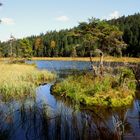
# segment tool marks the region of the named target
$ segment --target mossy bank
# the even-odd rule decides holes
[[[135,94],[136,87],[135,78],[131,70],[126,68],[121,68],[119,74],[118,74],[114,76],[108,75],[102,77],[98,76],[94,78],[92,74],[85,74],[76,76],[76,75],[71,76],[64,80],[65,81],[57,82],[52,88],[52,93],[59,96],[64,97],[62,98],[67,97],[74,101],[77,104],[82,104],[88,106],[95,106],[114,107],[120,107],[130,105],[132,104]]]

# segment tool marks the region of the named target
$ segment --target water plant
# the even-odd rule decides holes
[[[107,75],[103,77],[100,77],[98,76],[94,78],[92,74],[87,74],[75,76],[71,76],[66,79],[66,80],[56,83],[52,88],[52,93],[57,94],[55,95],[60,95],[63,97],[68,97],[72,100],[79,104],[83,104],[89,106],[97,105],[98,106],[102,106],[119,107],[129,105],[131,104],[135,95],[136,86],[135,79],[134,75],[130,69],[125,68],[121,68],[118,74],[114,76],[110,75]]]

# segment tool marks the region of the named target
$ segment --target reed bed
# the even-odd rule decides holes
[[[1,63],[0,66],[0,98],[5,101],[15,99],[19,99],[30,96],[34,96],[35,95],[35,91],[36,87],[37,86],[41,83],[42,83],[46,82],[55,78],[55,75],[50,72],[46,71],[39,71],[35,66],[23,64],[5,64]]]

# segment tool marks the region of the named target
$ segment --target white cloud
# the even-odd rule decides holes
[[[118,11],[115,11],[110,14],[108,19],[116,19],[120,17],[120,15]]]
[[[6,25],[11,25],[15,24],[15,21],[11,18],[3,18],[2,17],[1,22]]]
[[[69,17],[65,16],[58,16],[60,17],[56,17],[55,20],[63,22],[66,22],[70,20]]]

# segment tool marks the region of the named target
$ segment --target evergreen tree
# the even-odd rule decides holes
[[[19,42],[21,50],[21,57],[26,58],[30,58],[32,55],[32,48],[30,43],[28,39],[22,39],[20,40],[19,41]]]
[[[127,17],[123,16],[117,19],[115,19],[108,21],[102,21],[98,19],[91,18],[88,22],[83,22],[78,25],[78,26],[68,30],[67,28],[66,30],[54,31],[46,32],[46,34],[41,33],[40,35],[27,37],[23,39],[17,39],[17,40],[13,42],[12,48],[13,54],[17,56],[18,57],[23,57],[23,52],[25,52],[25,57],[27,54],[29,55],[33,54],[33,56],[42,57],[51,57],[56,56],[67,57],[71,56],[75,51],[77,56],[80,56],[85,57],[90,56],[90,51],[94,52],[96,49],[100,49],[102,51],[107,55],[118,56],[131,56],[140,57],[140,14],[134,14],[136,15],[129,16]],[[8,41],[4,42],[0,42],[0,55],[4,57],[6,57],[10,56],[10,43],[11,42]],[[25,51],[27,49],[23,49],[26,45],[30,47]],[[22,44],[27,44],[25,45]],[[27,52],[29,51],[30,53]]]

